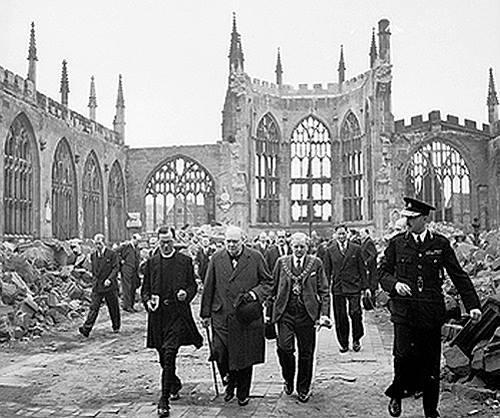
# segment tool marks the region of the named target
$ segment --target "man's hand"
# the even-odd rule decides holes
[[[104,285],[105,287],[109,287],[111,284],[111,280],[109,279],[105,279],[104,281]]]
[[[319,319],[317,324],[319,327],[323,327],[330,328],[333,326],[329,317],[325,315],[321,315]]]
[[[156,311],[158,309],[159,303],[159,296],[157,295],[151,295],[151,299],[147,301],[146,305],[147,305],[149,311],[152,312]]]
[[[201,318],[201,323],[204,328],[208,328],[210,325],[210,318]]]
[[[401,282],[397,282],[395,285],[395,289],[397,293],[401,296],[410,296],[412,295],[411,288],[406,284]]]
[[[185,290],[181,289],[177,292],[177,299],[182,302],[186,300],[187,296],[187,292]]]
[[[476,308],[475,309],[471,309],[469,313],[472,321],[474,322],[478,322],[481,317],[482,314],[480,309]]]

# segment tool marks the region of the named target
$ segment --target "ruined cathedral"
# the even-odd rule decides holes
[[[116,112],[111,129],[95,122],[97,101],[92,78],[87,117],[68,108],[69,83],[66,64],[63,60],[59,101],[48,97],[37,89],[37,54],[34,24],[31,29],[28,53],[28,74],[24,78],[0,66],[0,173],[0,236],[4,239],[51,237],[62,239],[75,237],[88,238],[103,231],[112,243],[125,239],[130,231],[153,232],[160,224],[179,226],[232,222],[254,235],[260,231],[281,228],[326,232],[335,222],[382,231],[397,218],[402,196],[409,193],[436,205],[435,220],[452,222],[468,229],[477,217],[482,228],[498,227],[500,211],[500,124],[498,120],[498,101],[491,68],[489,74],[487,97],[488,125],[432,111],[426,116],[414,116],[407,120],[394,121],[391,106],[391,36],[389,20],[381,20],[367,45],[367,71],[346,79],[346,65],[341,47],[336,83],[291,86],[284,83],[285,75],[278,50],[274,82],[253,79],[246,73],[242,42],[234,16],[230,42],[228,86],[222,110],[222,138],[215,144],[130,149],[125,142],[125,104],[121,75],[118,79]]]

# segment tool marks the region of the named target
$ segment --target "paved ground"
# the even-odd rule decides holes
[[[102,309],[99,323],[89,339],[84,339],[75,332],[76,324],[36,343],[18,344],[4,347],[0,352],[0,417],[132,417],[136,418],[156,416],[159,370],[155,352],[144,349],[145,313],[129,314],[123,318],[123,331],[119,335],[111,334],[106,312]],[[312,399],[306,404],[299,403],[295,396],[286,396],[282,391],[282,384],[273,341],[267,343],[267,363],[256,367],[249,406],[239,407],[235,399],[226,405],[221,397],[215,398],[210,368],[207,362],[208,350],[206,346],[199,350],[183,347],[178,360],[179,373],[184,383],[181,399],[172,404],[171,417],[308,417],[386,417],[387,398],[383,397],[383,390],[391,379],[390,335],[388,326],[381,326],[372,312],[366,315],[366,334],[361,352],[340,354],[333,331],[322,329],[318,334],[317,367]],[[493,411],[464,399],[460,399],[449,393],[441,393],[441,412],[443,417],[461,417],[475,411],[473,417],[495,417]],[[421,400],[405,400],[403,416],[412,418],[421,417]]]

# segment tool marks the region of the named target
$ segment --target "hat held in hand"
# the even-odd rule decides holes
[[[236,298],[235,310],[236,316],[238,320],[242,323],[247,325],[254,321],[263,318],[263,309],[261,303],[257,300],[252,297],[249,293],[242,293]]]

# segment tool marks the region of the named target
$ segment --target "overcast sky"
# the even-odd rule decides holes
[[[281,47],[285,84],[336,82],[340,43],[343,43],[348,79],[368,69],[371,30],[382,17],[391,21],[393,77],[393,113],[398,120],[434,110],[483,123],[487,121],[486,97],[489,67],[493,67],[496,81],[500,83],[500,0],[494,0],[313,0],[239,0],[113,0],[2,0],[0,16],[0,65],[24,77],[27,72],[27,53],[30,23],[35,20],[38,52],[38,90],[55,99],[60,100],[59,87],[62,59],[68,60],[71,108],[87,117],[90,76],[95,75],[98,105],[97,120],[111,128],[115,105],[118,76],[122,72],[126,107],[126,143],[133,147],[212,143],[220,139],[221,112],[227,84],[229,44],[233,10],[236,14],[245,57],[245,70],[252,77],[274,82],[276,50]]]

